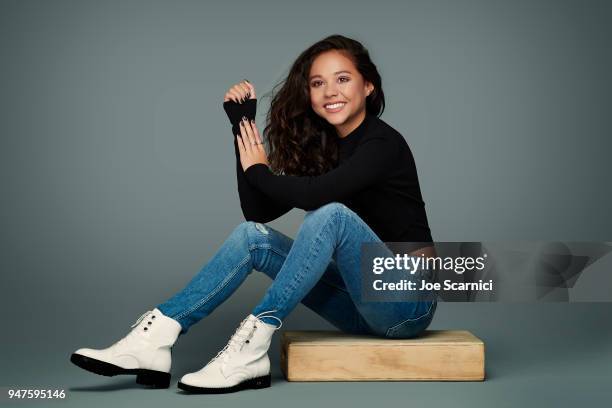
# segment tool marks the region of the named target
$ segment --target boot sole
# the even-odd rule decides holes
[[[171,377],[170,373],[162,372],[154,370],[140,369],[127,369],[102,361],[74,353],[71,356],[70,361],[77,366],[88,371],[96,374],[105,376],[126,375],[136,375],[136,383],[158,389],[169,387]]]
[[[218,388],[211,388],[199,387],[185,384],[179,381],[177,385],[180,389],[191,393],[204,394],[219,394],[230,393],[248,389],[261,389],[270,387],[271,383],[271,376],[269,373],[268,375],[254,378],[244,381],[232,387]]]

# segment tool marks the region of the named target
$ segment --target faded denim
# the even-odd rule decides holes
[[[414,302],[361,302],[361,287],[360,256],[362,242],[382,242],[379,238],[359,216],[343,204],[334,202],[308,212],[294,240],[264,224],[253,222],[244,222],[237,226],[213,257],[188,284],[184,289],[165,302],[157,306],[164,314],[177,320],[182,326],[181,334],[187,333],[189,327],[208,315],[234,292],[253,270],[263,272],[273,280],[259,304],[250,312],[255,315],[267,311],[275,311],[271,314],[282,321],[301,302],[343,332],[358,334],[370,334],[391,338],[408,338],[417,336],[429,326],[438,304],[435,300]],[[279,321],[264,317],[265,322],[277,325]]]

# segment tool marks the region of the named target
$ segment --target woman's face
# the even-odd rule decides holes
[[[335,49],[318,55],[313,62],[309,75],[309,85],[311,106],[314,112],[334,126],[340,137],[346,136],[360,124],[365,117],[366,98],[373,90],[373,85],[365,80],[355,67],[351,59]]]

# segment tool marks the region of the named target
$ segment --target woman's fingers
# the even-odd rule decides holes
[[[240,100],[242,96],[242,92],[241,88],[237,88],[236,85],[232,85],[226,93],[224,97],[224,101],[226,101],[231,100],[237,103],[240,103]]]
[[[246,135],[245,140],[244,138],[245,143],[249,143],[251,149],[253,149],[255,144],[255,139],[251,125],[250,121],[245,117],[243,117],[243,119],[241,123],[243,128]]]
[[[243,89],[238,85],[234,85],[232,88],[233,93],[236,95],[237,95],[237,101],[238,103],[242,103],[246,98],[245,97],[245,93]]]
[[[246,79],[232,86],[226,93],[224,97],[224,102],[230,100],[240,104],[244,102],[248,99],[256,99],[255,90],[254,86]]]
[[[257,143],[257,147],[263,149],[263,142],[257,127],[254,121],[252,121],[252,130],[255,142]]]
[[[259,163],[268,164],[267,155],[261,143],[261,138],[254,121],[250,121],[244,117],[240,122],[240,135],[237,135],[237,140],[241,164],[244,170],[253,165]]]
[[[237,96],[233,95],[231,91],[228,91],[224,96],[224,102],[232,100],[233,101],[235,101],[236,97]]]
[[[246,155],[249,156],[252,154],[252,144],[249,138],[247,130],[245,125],[245,121],[241,119],[240,124],[241,137],[244,145],[244,150]]]
[[[263,149],[263,143],[255,122],[254,120],[244,120],[244,117],[242,123],[244,123],[245,132],[248,138],[245,138],[245,142],[248,141],[250,142],[253,149]]]
[[[248,93],[248,87],[244,86],[239,83],[233,86],[232,89],[239,97],[239,102],[241,103],[248,99],[247,95]]]
[[[239,86],[241,90],[241,95],[242,95],[244,100],[249,99],[250,95],[250,89],[245,82],[242,82],[236,85]]]
[[[232,88],[227,92],[231,95],[231,98],[234,102],[239,103],[240,103],[240,99],[241,97],[239,93],[237,92]]]
[[[248,88],[249,95],[250,99],[256,99],[255,88],[249,81],[245,79],[243,82]]]

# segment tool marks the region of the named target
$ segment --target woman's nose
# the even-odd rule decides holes
[[[336,96],[337,94],[337,90],[335,86],[336,85],[325,86],[325,96],[329,97]]]

